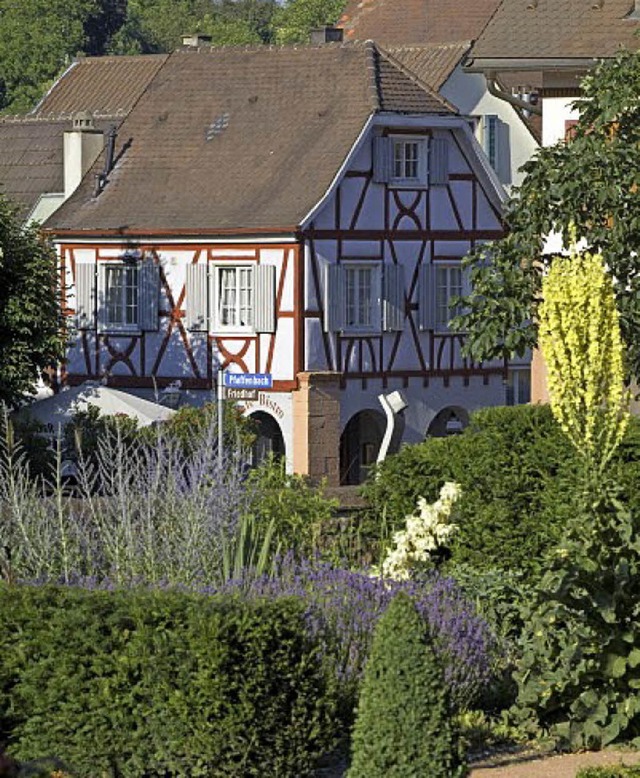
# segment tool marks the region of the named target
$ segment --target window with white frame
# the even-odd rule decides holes
[[[435,324],[436,330],[443,331],[448,329],[451,319],[461,313],[461,306],[458,305],[451,307],[451,302],[454,297],[460,297],[463,293],[463,269],[459,266],[445,265],[435,267]]]
[[[104,268],[104,322],[107,327],[128,329],[137,327],[139,323],[139,270],[137,265],[110,264]]]
[[[380,329],[380,271],[379,267],[358,264],[345,266],[345,329],[356,331]]]
[[[508,371],[506,387],[506,404],[510,406],[524,404],[529,404],[531,397],[531,376],[529,367],[528,368],[514,369]]]
[[[409,185],[414,184],[425,184],[427,177],[427,147],[425,139],[412,137],[392,138],[391,183]]]
[[[270,264],[221,261],[217,263],[198,263],[188,265],[186,270],[185,323],[187,329],[194,331],[207,331],[211,333],[274,333],[276,327],[275,304],[275,289],[276,267]]]
[[[215,266],[214,303],[214,321],[217,329],[241,330],[251,329],[253,325],[253,267],[248,265],[232,266]]]

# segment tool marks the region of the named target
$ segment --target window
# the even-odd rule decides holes
[[[413,138],[402,139],[392,138],[391,183],[404,185],[417,184],[426,184],[427,170],[426,158],[427,148],[425,140]]]
[[[510,406],[524,404],[529,404],[531,395],[531,381],[530,368],[523,369],[511,370],[508,372],[506,388],[506,404]]]
[[[214,316],[217,329],[244,330],[253,328],[253,268],[249,266],[216,266],[215,275],[216,280],[214,294],[215,305]]]
[[[123,265],[110,265],[105,267],[104,294],[105,303],[104,310],[105,323],[108,328],[128,329],[137,328],[139,321],[139,272],[137,266]]]
[[[348,260],[340,264],[325,265],[324,277],[324,328],[326,332],[389,332],[402,331],[406,315],[405,300],[404,267],[388,263],[373,263],[364,261]]]
[[[368,265],[346,265],[345,270],[345,329],[354,331],[363,330],[370,331],[380,329],[380,268]]]
[[[417,141],[394,141],[394,170],[393,177],[397,179],[417,179],[419,176],[419,145]]]
[[[435,328],[440,331],[447,330],[451,319],[462,311],[461,306],[450,307],[451,299],[463,295],[463,272],[461,266],[436,266],[435,271]]]
[[[374,267],[346,267],[346,326],[351,329],[370,329],[373,324],[375,302],[373,284]]]
[[[497,171],[499,160],[499,133],[500,121],[498,115],[487,115],[483,117],[482,130],[482,141],[483,149],[493,169]]]

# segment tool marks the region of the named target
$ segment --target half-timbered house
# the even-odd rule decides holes
[[[45,224],[58,245],[66,290],[65,306],[76,326],[63,377],[71,385],[93,378],[144,396],[179,381],[184,402],[201,403],[215,395],[218,372],[271,375],[272,384],[241,404],[260,422],[265,439],[285,454],[291,469],[333,482],[356,483],[376,458],[386,427],[379,396],[400,392],[402,438],[408,442],[458,429],[473,408],[505,403],[507,375],[528,365],[472,364],[462,353],[464,334],[450,330],[450,300],[465,290],[465,277],[459,260],[478,242],[500,237],[502,190],[466,119],[383,50],[370,43],[310,47],[180,50],[168,57],[79,187]]]

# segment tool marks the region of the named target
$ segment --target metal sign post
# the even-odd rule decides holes
[[[224,432],[224,378],[225,374],[223,369],[218,368],[217,403],[218,430],[218,461],[219,469],[222,470],[223,460],[223,450],[224,444],[223,440]]]

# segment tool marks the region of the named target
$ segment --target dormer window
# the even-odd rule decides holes
[[[417,140],[394,140],[393,145],[393,180],[398,181],[412,181],[419,182],[421,179],[421,150],[422,142]]]
[[[397,185],[424,185],[427,181],[427,144],[424,138],[392,138],[392,147],[393,151],[390,183]]]
[[[435,186],[449,183],[449,141],[447,136],[438,137],[420,136],[405,134],[383,136],[374,136],[372,147],[373,180],[377,183],[385,183],[398,188],[423,188],[429,185]]]

